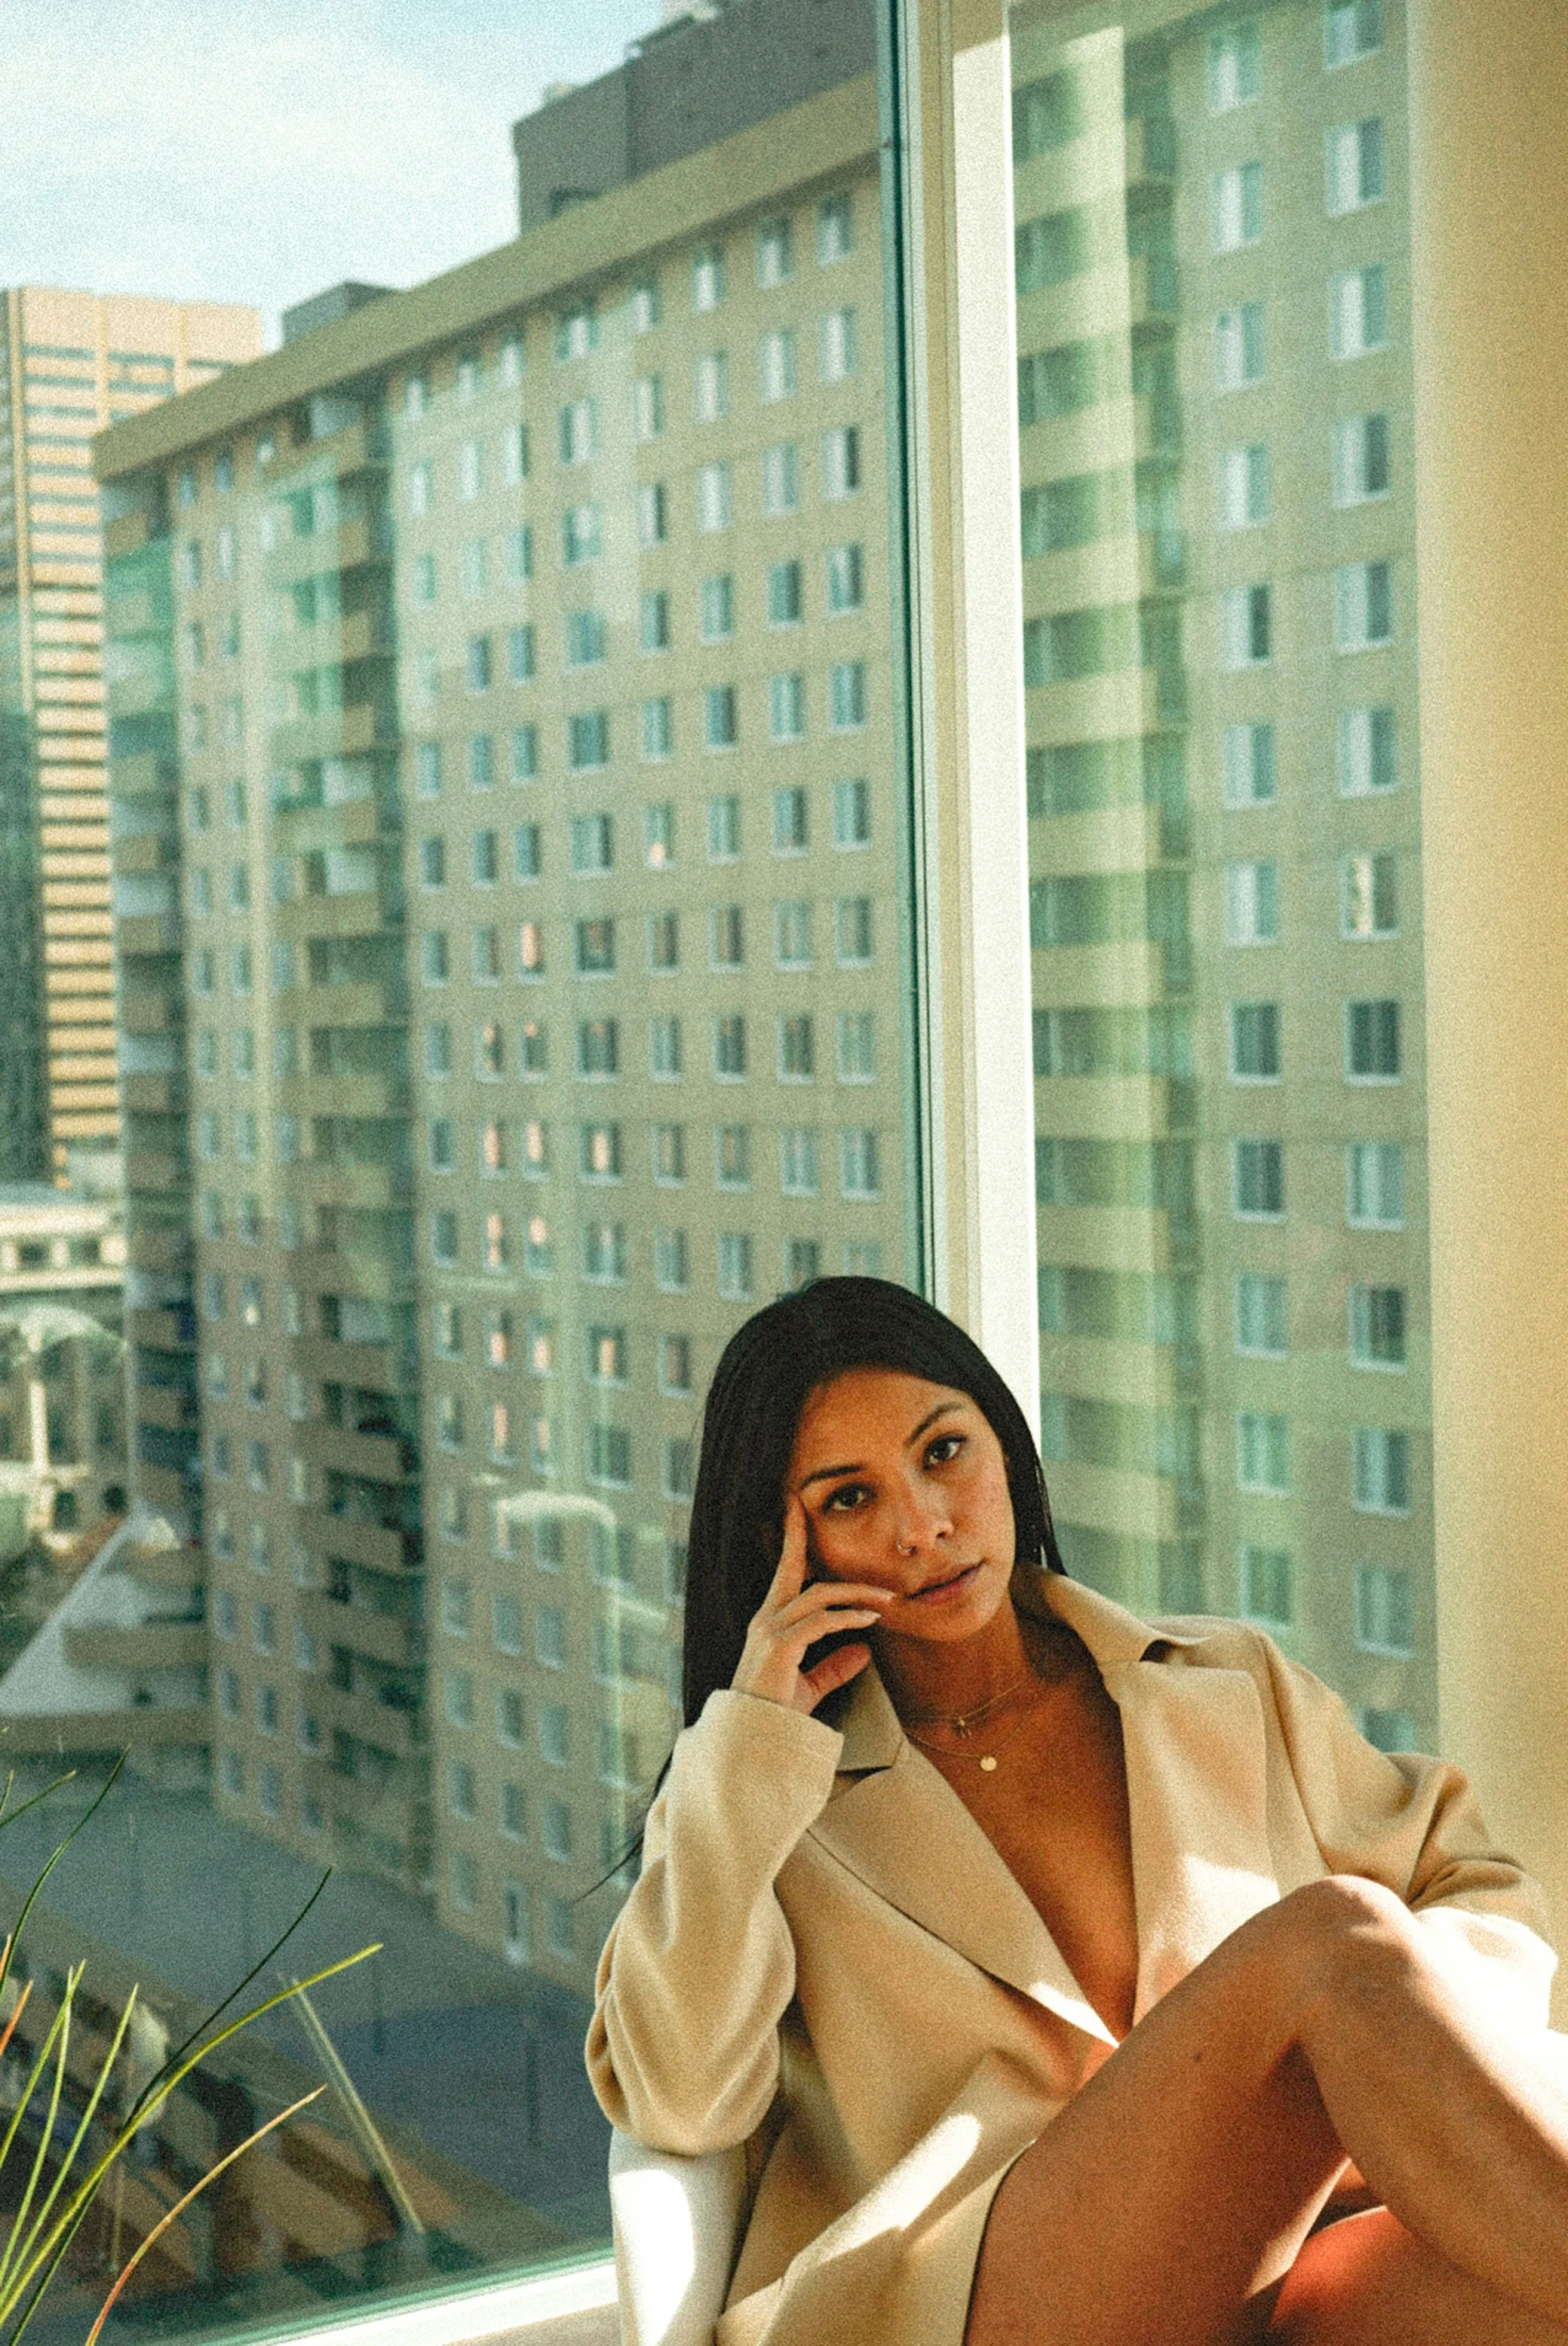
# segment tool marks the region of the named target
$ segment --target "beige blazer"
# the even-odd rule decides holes
[[[746,2141],[756,2185],[718,2346],[959,2346],[989,2200],[1009,2165],[1090,2075],[1111,2039],[1021,1888],[939,1771],[905,1737],[873,1668],[853,1681],[838,1730],[819,1719],[726,1689],[678,1740],[669,1776],[649,1818],[643,1871],[604,1947],[587,2057],[596,2092],[611,2121],[655,2149],[691,2154]],[[1354,1731],[1337,1697],[1247,1625],[1196,1619],[1148,1624],[1075,1582],[1020,1567],[1014,1586],[1020,1606],[1056,1614],[1081,1635],[1122,1715],[1139,1945],[1138,2017],[1245,1919],[1287,1891],[1336,1870],[1386,1883],[1441,1937],[1478,1995],[1527,2026],[1543,2027],[1552,1968],[1539,1892],[1492,1844],[1464,1778],[1440,1761],[1378,1753]]]

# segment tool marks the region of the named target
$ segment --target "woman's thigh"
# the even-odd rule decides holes
[[[996,2194],[978,2261],[965,2346],[1214,2346],[1256,2335],[1265,2292],[1289,2271],[1345,2160],[1291,2026],[1291,1986],[1282,1976],[1295,1957],[1279,1907],[1245,1925],[1152,2009],[1010,2171]]]
[[[1274,2299],[1271,2318],[1256,2334],[1270,2346],[1565,2346],[1568,2332],[1532,2315],[1459,2270],[1413,2236],[1384,2208],[1328,2225],[1305,2243]]]

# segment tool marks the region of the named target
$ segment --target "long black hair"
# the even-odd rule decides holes
[[[1015,1525],[1015,1558],[1063,1573],[1036,1446],[1018,1404],[1000,1375],[964,1330],[917,1294],[879,1277],[822,1278],[759,1311],[739,1328],[721,1356],[708,1396],[691,1523],[683,1676],[684,1723],[694,1724],[712,1691],[732,1684],[750,1624],[777,1568],[783,1527],[784,1478],[803,1406],[810,1392],[848,1370],[870,1367],[900,1371],[966,1394],[978,1406],[1001,1444]]]

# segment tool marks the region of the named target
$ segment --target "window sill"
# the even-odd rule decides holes
[[[533,2346],[619,2346],[615,2262],[606,2258],[451,2296],[400,2306],[387,2311],[293,2334],[302,2339],[331,2341],[331,2346],[467,2346],[467,2341],[495,2341],[495,2346],[508,2346],[514,2338]]]

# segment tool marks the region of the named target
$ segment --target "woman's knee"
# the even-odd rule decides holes
[[[1432,1965],[1417,1922],[1398,1895],[1377,1882],[1356,1875],[1332,1874],[1289,1893],[1272,1912],[1297,1965],[1298,1988],[1307,2005],[1325,1999],[1341,2009],[1349,1996],[1372,2001],[1392,1993],[1406,1992]]]

